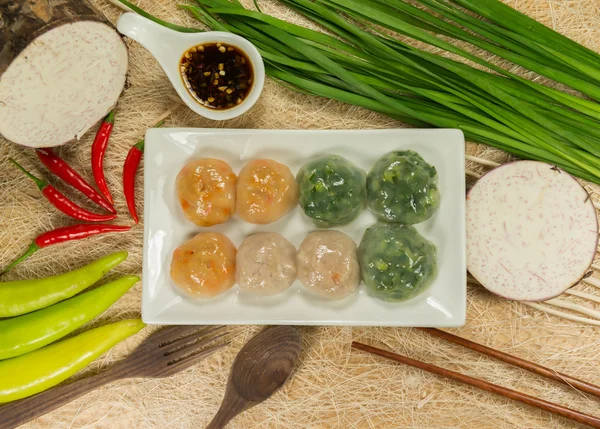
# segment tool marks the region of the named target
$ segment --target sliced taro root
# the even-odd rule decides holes
[[[489,291],[512,300],[529,301],[544,301],[559,295],[580,281],[588,271],[595,255],[598,242],[598,222],[593,204],[584,188],[566,172],[547,164],[533,161],[519,161],[501,166],[484,175],[467,194],[467,263],[469,272]]]
[[[78,139],[113,108],[124,87],[128,63],[127,50],[121,38],[114,28],[85,0],[13,0],[0,3],[0,135],[17,144],[33,147],[47,147],[60,145]]]

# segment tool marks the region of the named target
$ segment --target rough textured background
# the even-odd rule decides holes
[[[268,402],[240,416],[230,425],[231,429],[270,428],[578,428],[567,420],[413,369],[349,350],[352,339],[371,343],[597,415],[599,400],[435,339],[410,329],[336,328],[301,328],[304,344],[302,359],[291,381]],[[259,103],[244,117],[221,124],[202,119],[172,100],[176,93],[155,61],[144,49],[132,42],[130,48],[130,85],[118,104],[116,126],[106,158],[107,179],[115,196],[117,208],[127,223],[126,209],[121,190],[121,168],[128,149],[163,112],[173,110],[167,126],[306,129],[385,128],[402,126],[393,120],[360,109],[325,100],[299,95],[268,81]],[[232,327],[232,345],[196,367],[167,380],[125,380],[103,388],[25,426],[29,428],[200,428],[207,424],[221,400],[230,365],[241,345],[260,329],[255,327]],[[597,370],[600,341],[599,328],[569,322],[490,295],[481,288],[469,285],[467,325],[452,332],[599,384],[600,376]],[[8,157],[16,157],[37,174],[45,174],[32,152],[0,140],[0,267],[14,258],[42,231],[70,223],[69,219],[53,210],[33,185],[8,163]],[[6,279],[36,277],[69,270],[115,250],[128,249],[131,257],[111,275],[141,272],[142,234],[141,224],[127,234],[107,236],[41,251],[13,272]],[[509,4],[591,48],[600,51],[600,3],[596,0],[509,0]],[[140,315],[140,283],[94,324]],[[61,149],[59,153],[92,180],[88,161],[95,128],[81,142]],[[192,26],[192,21],[170,0],[139,0],[139,5],[163,18]],[[112,350],[88,370],[93,373],[124,356],[145,335],[141,334]],[[470,153],[501,161],[507,159],[502,153],[469,144]],[[293,14],[267,1],[260,0],[266,12],[293,20]],[[121,11],[102,0],[93,0],[114,21]],[[479,172],[485,171],[474,165],[468,166]],[[594,288],[578,286],[581,291]]]

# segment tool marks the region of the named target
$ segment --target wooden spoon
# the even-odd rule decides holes
[[[301,348],[301,338],[296,328],[291,326],[276,326],[265,329],[247,343],[240,351],[234,360],[221,406],[213,419],[206,429],[223,429],[229,421],[242,412],[266,400],[281,388],[291,373],[299,356]]]

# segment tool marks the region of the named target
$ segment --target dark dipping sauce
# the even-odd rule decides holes
[[[195,46],[185,52],[180,61],[180,69],[184,83],[191,95],[202,105],[208,108],[219,110],[223,110],[231,108],[242,103],[251,90],[253,81],[253,71],[252,66],[246,54],[237,47],[223,43],[214,43]]]

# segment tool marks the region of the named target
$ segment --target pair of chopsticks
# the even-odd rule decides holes
[[[476,387],[556,414],[583,424],[600,429],[600,418],[593,416],[504,387],[479,379],[423,362],[391,352],[353,341],[352,347],[402,363]],[[600,387],[539,365],[485,346],[437,329],[427,328],[419,328],[424,332],[481,353],[554,380],[567,384],[580,390],[600,397]]]

